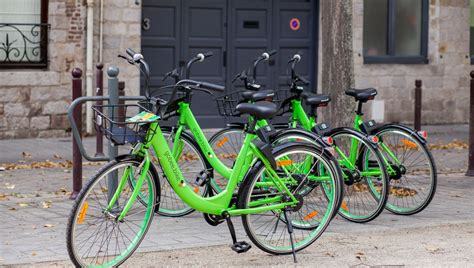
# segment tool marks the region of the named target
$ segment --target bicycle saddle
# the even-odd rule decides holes
[[[235,108],[235,110],[241,114],[248,114],[255,117],[258,120],[264,119],[268,119],[272,117],[277,113],[278,109],[277,105],[273,103],[265,101],[258,101],[260,102],[250,103],[242,103],[238,104]]]
[[[360,101],[365,102],[368,100],[372,100],[377,94],[377,90],[373,88],[368,88],[364,89],[349,89],[345,91],[345,94],[350,96],[354,97],[356,101]]]
[[[330,96],[325,94],[317,94],[309,92],[303,92],[301,95],[302,97],[308,105],[317,106],[327,106],[327,102],[328,104],[331,100]]]
[[[268,101],[273,99],[273,97],[275,94],[273,90],[265,90],[257,91],[247,90],[242,92],[242,98],[246,101],[250,101],[254,102],[266,100]]]

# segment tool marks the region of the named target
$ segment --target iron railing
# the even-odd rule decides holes
[[[48,31],[50,27],[50,24],[38,23],[40,24],[22,23],[0,23],[0,68],[42,68],[47,67],[48,59],[48,51],[47,47],[48,43]]]

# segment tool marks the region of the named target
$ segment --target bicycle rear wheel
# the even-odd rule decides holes
[[[382,130],[376,134],[380,139],[382,146],[381,151],[395,171],[395,173],[390,175],[390,189],[386,208],[393,213],[401,215],[410,215],[418,213],[428,206],[435,194],[437,182],[437,172],[434,160],[431,154],[424,143],[405,130],[392,128],[388,128]]]
[[[378,148],[374,147],[364,137],[342,127],[330,134],[334,141],[334,147],[336,151],[336,156],[342,169],[344,177],[344,192],[339,215],[352,222],[364,223],[375,219],[383,210],[387,201],[389,183],[389,179],[383,159]],[[355,141],[358,146],[351,149]]]
[[[294,245],[295,251],[299,251],[310,245],[325,231],[338,207],[338,203],[341,184],[339,171],[336,167],[337,165],[323,155],[321,149],[307,144],[294,143],[290,145],[284,145],[274,154],[277,162],[278,167],[275,171],[286,181],[289,189],[298,200],[296,206],[285,208],[289,222],[285,220],[283,209],[276,209],[242,216],[243,225],[247,234],[254,244],[264,251],[273,254],[291,254]],[[244,181],[239,192],[238,208],[254,208],[273,205],[283,202],[288,195],[270,182],[268,172],[262,162],[257,162]],[[328,175],[323,177],[314,177],[313,173],[321,164],[328,171]],[[328,199],[321,186],[313,185],[316,181],[330,185],[331,195]],[[292,243],[288,232],[287,224],[291,224],[294,230]],[[276,201],[269,203],[264,202],[269,198]],[[297,181],[294,185],[289,184],[289,181]]]
[[[113,160],[100,169],[87,183],[78,195],[68,219],[67,230],[67,248],[71,261],[78,267],[94,266],[101,267],[116,267],[128,259],[139,246],[147,231],[152,221],[154,213],[158,206],[160,197],[158,176],[153,168],[150,168],[140,189],[139,198],[132,206],[123,220],[117,220],[134,189],[130,183],[124,183],[120,195],[112,209],[107,209],[110,200],[115,191],[109,190],[109,181],[114,180],[117,184],[123,179],[137,181],[141,171],[140,161],[129,156],[119,161]]]
[[[210,167],[194,139],[185,134],[181,134],[179,142],[179,155],[177,159],[177,163],[184,177],[189,185],[194,185],[194,190],[201,195],[205,195],[205,187],[196,186],[195,183],[196,179],[200,172]],[[152,163],[156,166],[160,176],[161,192],[161,199],[160,208],[158,212],[161,215],[171,217],[179,217],[187,215],[195,211],[179,198],[179,197],[172,188],[162,170],[153,149],[149,149]],[[173,132],[171,128],[162,127],[162,132],[167,141],[171,149],[174,145],[175,132]]]

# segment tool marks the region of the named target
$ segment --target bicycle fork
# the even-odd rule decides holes
[[[146,177],[150,166],[150,161],[148,153],[146,151],[144,159],[137,169],[137,174],[141,174],[139,178],[134,185],[134,188],[132,194],[128,200],[120,214],[116,219],[118,221],[122,221],[136,200],[137,196],[140,194],[141,188]],[[129,178],[131,173],[133,174],[133,170],[131,170],[131,167],[127,167],[124,172],[121,178],[118,186],[106,209],[107,212],[111,210],[115,206],[126,183]]]

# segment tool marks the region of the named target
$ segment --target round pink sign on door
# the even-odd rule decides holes
[[[299,19],[297,18],[292,18],[290,21],[290,28],[294,31],[298,30],[300,28],[301,24]]]

